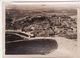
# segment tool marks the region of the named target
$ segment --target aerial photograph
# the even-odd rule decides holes
[[[76,53],[77,49],[77,11],[76,6],[75,8],[73,4],[57,4],[51,3],[53,4],[47,4],[43,3],[43,4],[38,3],[28,4],[30,3],[27,3],[23,4],[7,4],[5,7],[5,54],[8,55],[39,55],[52,56],[54,57],[59,56],[57,57],[62,56],[66,56],[64,57],[72,56]]]

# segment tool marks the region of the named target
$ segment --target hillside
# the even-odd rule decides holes
[[[58,36],[65,37],[71,39],[77,39],[77,21],[76,10],[71,10],[73,9],[67,10],[66,9],[63,13],[63,10],[53,10],[55,11],[51,10],[44,10],[46,11],[36,10],[37,11],[26,10],[12,9],[7,9],[6,12],[6,30],[10,30],[8,29],[13,30],[20,30],[24,32],[29,32],[36,36],[37,37],[41,37],[39,36],[44,37],[50,37],[48,36],[53,37],[57,35]]]

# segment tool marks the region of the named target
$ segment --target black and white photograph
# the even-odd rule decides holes
[[[74,56],[74,55],[77,51],[77,9],[75,5],[73,4],[69,4],[65,3],[67,4],[62,3],[64,4],[52,3],[9,3],[5,5],[5,54],[8,55],[37,55],[46,56],[50,56],[57,57],[55,56],[61,57],[59,56],[65,57]]]

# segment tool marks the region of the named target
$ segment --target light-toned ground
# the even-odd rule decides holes
[[[75,57],[76,55],[75,55],[77,53],[77,41],[69,39],[63,37],[57,37],[57,36],[52,38],[52,37],[49,37],[49,38],[51,38],[51,39],[55,39],[57,42],[58,43],[58,48],[55,51],[53,51],[47,55],[44,56],[50,56],[50,57],[73,57],[74,56]],[[35,39],[41,38],[40,37],[36,37]],[[48,37],[44,39],[47,39]],[[40,56],[39,54],[38,56]],[[42,37],[41,37],[42,38]],[[33,38],[32,39],[33,39]]]
[[[63,37],[55,37],[56,42],[57,40],[58,45],[58,49],[48,55],[52,55],[56,57],[57,56],[68,56],[66,57],[70,56],[74,56],[77,51],[77,42],[73,40],[67,39]]]

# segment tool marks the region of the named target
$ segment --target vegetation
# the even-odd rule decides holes
[[[35,12],[30,10],[30,11],[15,9],[7,9],[6,12],[6,30],[20,30],[24,32],[29,32],[33,34],[38,37],[42,36],[45,37],[51,36],[54,37],[55,35],[65,37],[71,39],[77,39],[77,24],[76,11],[73,11],[72,8],[69,12],[69,10],[65,10],[68,12],[66,14],[61,12],[64,10],[57,11],[59,10],[52,12],[50,10],[50,14],[49,11],[37,11]],[[71,10],[71,14],[70,12]],[[59,13],[56,13],[57,12]],[[74,12],[76,13],[73,13]]]

